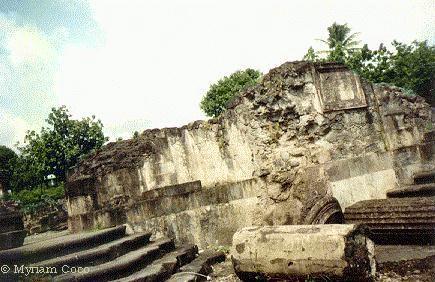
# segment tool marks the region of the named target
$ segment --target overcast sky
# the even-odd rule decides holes
[[[130,137],[135,130],[158,127],[179,126],[204,117],[199,108],[199,102],[211,83],[239,69],[254,68],[264,72],[287,61],[300,60],[311,45],[318,49],[323,47],[314,39],[327,37],[326,28],[334,22],[348,23],[352,30],[360,32],[359,39],[374,49],[382,42],[388,43],[395,39],[408,43],[415,39],[435,43],[435,1],[410,0],[406,1],[339,1],[217,0],[159,0],[155,1],[103,0],[0,0],[0,145],[12,146],[22,140],[27,129],[39,130],[52,107],[66,104],[74,118],[94,115],[103,121],[105,133],[111,137]]]

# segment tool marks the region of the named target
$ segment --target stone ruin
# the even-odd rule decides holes
[[[0,203],[0,251],[3,250],[19,247],[23,245],[24,239],[26,235],[26,231],[24,229],[24,224],[22,218],[22,214],[13,207],[9,207]]]
[[[382,85],[374,85],[360,78],[342,65],[333,63],[314,64],[306,62],[289,62],[271,70],[258,85],[245,91],[228,105],[228,110],[218,118],[194,122],[182,127],[146,130],[137,138],[109,144],[71,169],[68,176],[67,197],[69,229],[75,232],[127,223],[135,230],[150,230],[175,237],[178,241],[195,243],[201,246],[230,244],[233,233],[241,227],[256,225],[272,225],[342,223],[344,209],[360,201],[372,199],[386,199],[387,191],[412,183],[412,173],[434,169],[433,144],[426,142],[432,124],[430,107],[421,97],[405,95],[399,88]]]
[[[131,251],[136,241],[148,241],[152,231],[153,238],[168,237],[185,247],[168,258],[164,257],[143,270],[129,276],[121,281],[135,281],[140,278],[149,281],[164,281],[178,268],[187,272],[203,272],[204,265],[222,258],[222,254],[199,257],[191,264],[180,267],[194,258],[198,248],[234,245],[231,252],[235,270],[243,277],[257,277],[259,271],[268,276],[324,274],[321,267],[311,265],[317,258],[334,278],[359,273],[361,280],[374,274],[373,243],[364,233],[376,242],[386,238],[393,241],[411,237],[423,238],[423,243],[432,243],[435,224],[434,172],[435,168],[433,118],[431,108],[421,97],[405,95],[400,88],[384,85],[375,85],[359,77],[342,65],[333,63],[289,62],[271,70],[264,76],[259,84],[244,91],[228,104],[228,110],[217,118],[194,122],[182,127],[146,130],[136,138],[110,143],[86,158],[68,172],[66,189],[69,231],[73,233],[103,229],[94,235],[81,235],[96,244],[93,236],[110,236],[118,239]],[[126,271],[128,264],[152,254],[150,249],[134,251],[121,257],[119,264],[108,262],[93,269],[85,276],[62,276],[65,281],[121,277],[119,271]],[[111,258],[121,256],[114,240],[110,248],[106,245],[78,253],[74,246],[71,255],[45,261],[42,265],[54,265],[74,260],[78,264],[94,256]],[[38,260],[31,255],[37,249],[44,257],[68,243],[75,246],[77,240],[72,237],[65,241],[54,242],[49,249],[46,245],[23,248],[32,263]],[[296,245],[302,249],[295,253],[299,258],[297,262],[281,257],[274,257],[276,253],[290,252]],[[12,262],[26,258],[17,251],[0,252],[0,257]],[[162,240],[150,244],[169,253],[175,242]],[[133,237],[119,239],[125,231],[125,225]],[[196,281],[195,277],[182,280],[173,276],[170,281]],[[254,249],[259,258],[255,262],[250,254]],[[318,224],[344,224],[326,226]]]

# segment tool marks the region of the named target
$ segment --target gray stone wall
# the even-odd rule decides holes
[[[98,225],[118,224],[126,222],[147,228],[172,225],[174,231],[190,220],[181,213],[195,210],[193,218],[202,218],[197,207],[209,206],[213,209],[219,202],[195,206],[184,205],[202,197],[203,190],[212,191],[226,185],[237,185],[252,178],[255,193],[240,198],[239,208],[225,208],[206,216],[208,221],[222,222],[224,218],[241,218],[234,226],[246,226],[254,222],[258,224],[294,224],[302,222],[318,200],[327,197],[336,197],[342,209],[358,200],[385,197],[385,191],[405,182],[412,172],[422,167],[434,166],[433,159],[424,160],[425,133],[430,130],[431,110],[421,97],[404,95],[399,88],[374,85],[359,78],[343,66],[331,63],[316,65],[305,62],[284,63],[266,74],[258,85],[245,91],[230,103],[226,112],[216,119],[195,122],[179,128],[145,130],[138,138],[109,144],[69,171],[67,188],[70,229],[78,231]],[[154,189],[201,180],[201,189],[196,189],[194,184],[189,184],[191,196],[177,200],[177,206],[185,206],[185,211],[169,212],[175,216],[172,222],[168,216],[158,221],[159,216],[142,211],[132,212],[151,196]],[[203,225],[194,236],[194,241],[201,241],[200,230],[207,229]],[[163,227],[158,229],[172,232],[180,238],[191,239]],[[167,207],[159,205],[160,209],[171,209],[172,202]],[[166,191],[185,188],[177,186]]]

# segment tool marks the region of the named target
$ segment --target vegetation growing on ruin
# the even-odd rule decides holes
[[[248,68],[247,70],[237,71],[232,74],[221,79],[216,83],[211,85],[208,91],[203,98],[200,104],[200,107],[207,116],[212,117],[216,117],[226,110],[226,107],[229,101],[235,97],[239,92],[248,87],[256,84],[259,80],[262,75],[262,73],[256,70]]]
[[[346,64],[359,75],[375,83],[383,82],[411,90],[424,97],[427,101],[433,105],[435,104],[435,94],[432,89],[435,75],[435,46],[431,46],[425,41],[421,42],[415,41],[410,44],[401,43],[396,41],[392,41],[393,50],[388,50],[382,43],[377,50],[370,50],[366,45],[346,59]]]
[[[346,24],[341,25],[334,22],[331,26],[327,28],[328,32],[328,37],[326,40],[318,39],[328,46],[328,50],[320,51],[327,54],[327,61],[333,61],[343,63],[345,62],[345,58],[351,54],[359,49],[358,46],[360,42],[356,40],[358,33],[351,33],[350,27]]]
[[[328,27],[328,38],[321,41],[327,44],[328,49],[316,52],[311,46],[304,57],[305,60],[317,62],[326,61],[340,62],[345,64],[359,75],[375,83],[384,82],[410,90],[422,96],[433,106],[435,105],[435,94],[433,90],[433,86],[435,74],[435,46],[430,45],[425,41],[415,41],[410,44],[402,43],[394,40],[391,44],[393,49],[388,49],[384,44],[380,44],[379,49],[371,50],[365,43],[360,49],[356,40],[357,33],[351,33],[351,29],[346,24],[342,25],[334,23],[332,26]]]

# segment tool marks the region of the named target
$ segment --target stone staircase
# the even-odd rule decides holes
[[[361,201],[345,209],[344,216],[346,223],[363,224],[369,229],[370,237],[377,243],[382,244],[386,243],[415,244],[435,244],[435,170],[421,172],[414,174],[413,178],[414,184],[396,189],[387,192],[387,199],[380,199]]]
[[[0,251],[0,261],[2,265],[8,265],[11,270],[9,274],[0,274],[0,281],[16,281],[23,278],[32,280],[47,279],[54,281],[190,281],[204,280],[211,271],[211,264],[225,260],[225,255],[221,252],[205,251],[200,254],[196,245],[188,244],[176,246],[172,238],[163,238],[151,240],[151,233],[138,233],[131,235],[126,235],[124,226],[119,226],[98,231],[62,236],[29,244],[16,248]],[[22,269],[21,273],[10,273],[22,265],[33,271],[29,276],[25,276],[26,268]],[[45,274],[35,273],[37,269],[44,270]]]
[[[26,231],[24,230],[24,226],[21,213],[14,211],[9,210],[4,207],[0,206],[0,250],[4,250],[13,248],[21,246],[23,243],[26,235]]]

